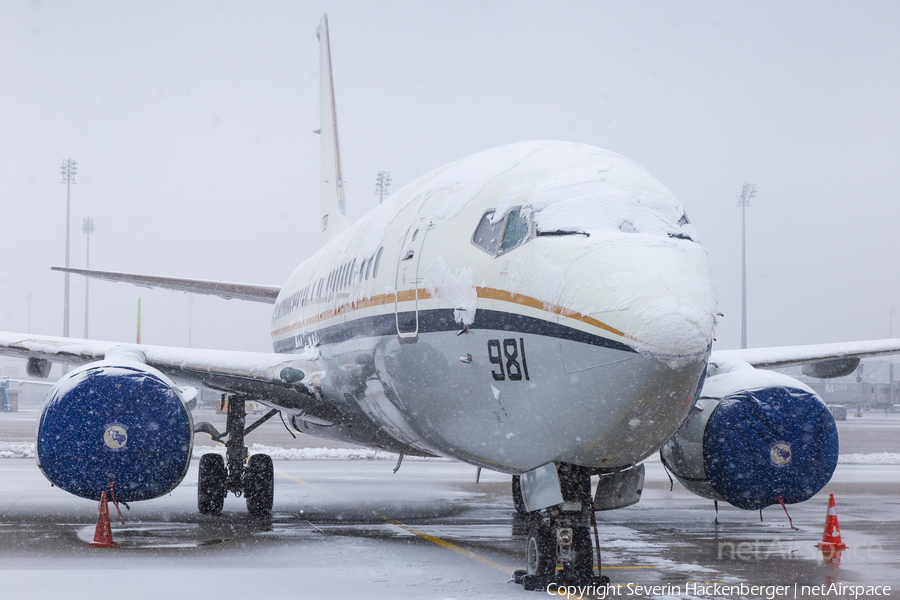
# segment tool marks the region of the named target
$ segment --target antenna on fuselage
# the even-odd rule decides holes
[[[327,14],[324,14],[317,29],[317,37],[320,43],[320,127],[317,131],[320,135],[320,201],[321,223],[321,242],[323,246],[347,229],[349,222],[346,212],[334,96],[334,89],[331,62]]]

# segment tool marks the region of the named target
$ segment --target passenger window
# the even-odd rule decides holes
[[[365,275],[365,279],[368,280],[372,264],[372,259],[368,259],[366,263]]]
[[[382,258],[383,247],[378,250],[375,260],[372,277],[377,277],[381,256]]]
[[[491,222],[496,211],[489,211],[484,214],[472,238],[473,243],[494,256],[503,254],[528,241],[531,237],[532,230],[530,214],[530,209],[519,207],[511,210],[499,221],[495,223]]]

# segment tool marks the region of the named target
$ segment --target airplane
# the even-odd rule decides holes
[[[558,141],[516,143],[475,154],[418,177],[354,224],[347,219],[326,15],[316,30],[320,45],[320,181],[321,249],[300,264],[281,287],[68,268],[55,269],[94,278],[272,304],[272,352],[238,352],[131,344],[0,332],[0,354],[26,358],[28,375],[46,378],[53,362],[79,365],[56,383],[41,413],[36,444],[37,465],[54,486],[95,501],[107,490],[126,502],[154,499],[177,487],[189,468],[194,434],[204,432],[226,444],[226,457],[207,453],[199,462],[198,510],[205,515],[220,515],[227,493],[245,496],[251,514],[266,515],[273,508],[274,478],[271,457],[248,453],[244,438],[263,421],[281,413],[298,432],[398,453],[403,456],[442,456],[511,475],[514,509],[533,518],[525,549],[526,568],[516,572],[516,581],[533,590],[553,582],[602,583],[609,579],[594,570],[594,552],[601,553],[594,512],[630,506],[641,498],[645,459],[658,452],[666,468],[693,494],[748,510],[808,500],[829,481],[837,464],[838,441],[835,423],[823,401],[805,384],[770,369],[802,364],[805,374],[826,379],[852,373],[861,358],[900,352],[900,339],[776,348],[712,351],[718,303],[704,247],[679,200],[647,171],[621,155],[589,145]],[[226,432],[192,420],[191,400],[176,381],[221,391],[228,398]],[[250,400],[268,406],[269,413],[248,426],[245,406]]]

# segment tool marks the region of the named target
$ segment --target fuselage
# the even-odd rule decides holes
[[[276,352],[298,353],[323,365],[320,393],[345,417],[333,423],[297,417],[294,424],[310,433],[408,453],[434,453],[506,472],[523,472],[552,461],[609,469],[636,463],[658,449],[677,429],[691,408],[708,360],[715,322],[716,300],[705,252],[679,201],[647,172],[619,155],[590,146],[560,142],[527,142],[490,150],[442,167],[410,183],[298,267],[282,289],[272,316],[272,337]]]

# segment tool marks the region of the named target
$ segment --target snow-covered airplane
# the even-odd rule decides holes
[[[346,218],[326,17],[317,29],[321,47],[321,249],[301,264],[280,287],[65,269],[91,277],[274,304],[271,325],[274,353],[253,353],[136,345],[0,332],[0,354],[27,357],[29,374],[46,377],[52,362],[82,365],[62,378],[50,393],[40,419],[36,455],[41,470],[57,487],[92,500],[113,485],[120,501],[154,499],[179,485],[189,466],[194,433],[204,432],[226,441],[227,458],[205,454],[199,465],[198,505],[201,513],[220,514],[227,492],[243,493],[251,513],[267,513],[273,506],[273,461],[263,454],[247,458],[244,402],[259,402],[284,415],[300,432],[410,455],[440,455],[511,475],[516,510],[537,515],[526,545],[527,571],[519,580],[531,587],[553,580],[596,581],[590,528],[595,512],[637,503],[643,484],[642,461],[657,451],[672,473],[693,493],[748,509],[807,500],[828,482],[837,463],[838,443],[835,423],[821,399],[803,383],[765,369],[801,364],[811,376],[830,377],[850,373],[862,357],[900,352],[900,340],[712,352],[718,305],[705,251],[679,200],[645,170],[617,154],[588,145],[551,141],[519,143],[475,154],[419,177],[353,225]],[[227,432],[191,420],[191,404],[176,381],[213,388],[228,395]]]

